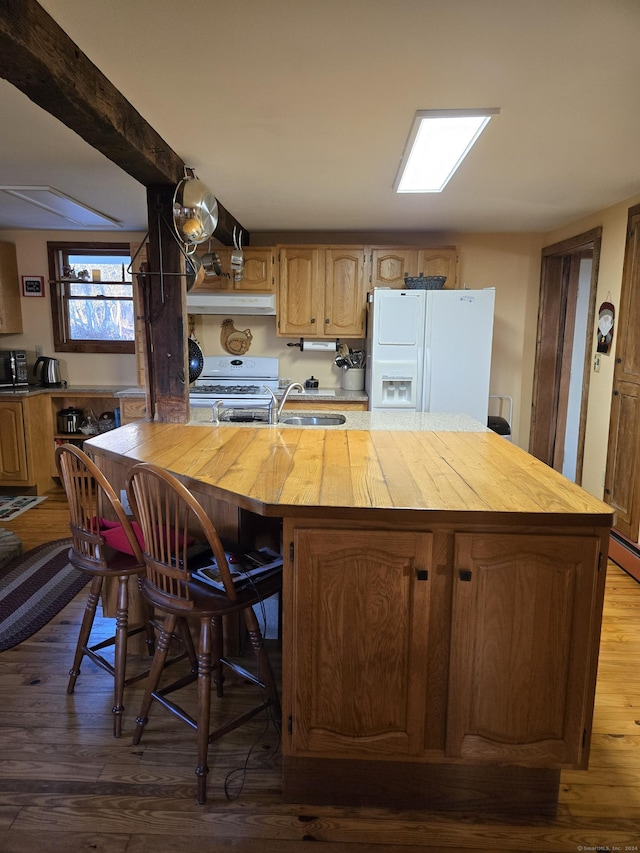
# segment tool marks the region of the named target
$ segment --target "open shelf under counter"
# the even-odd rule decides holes
[[[48,389],[50,398],[51,417],[53,440],[51,458],[51,475],[57,477],[54,452],[57,445],[65,442],[69,442],[81,447],[86,440],[91,437],[80,432],[66,433],[60,432],[57,427],[57,412],[70,408],[80,409],[84,412],[91,409],[98,420],[103,412],[114,412],[119,405],[117,394],[124,390],[124,386],[72,386]]]

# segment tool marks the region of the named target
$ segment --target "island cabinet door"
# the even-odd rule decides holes
[[[455,537],[453,612],[447,728],[447,755],[471,760],[554,768],[586,766],[598,650],[602,580],[598,571],[600,539],[592,537],[504,534],[460,534]]]
[[[292,663],[290,740],[292,754],[321,754],[328,757],[404,755],[418,755],[423,747],[427,658],[428,617],[432,536],[424,533],[334,529],[297,529],[294,535],[294,562],[291,580],[293,636],[290,644]]]

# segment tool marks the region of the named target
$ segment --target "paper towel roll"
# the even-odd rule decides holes
[[[303,340],[301,347],[301,351],[312,351],[335,352],[337,351],[337,346],[335,341],[311,341]]]

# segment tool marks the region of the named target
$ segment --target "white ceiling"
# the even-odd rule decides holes
[[[640,2],[636,0],[233,0],[191,0],[187,4],[154,0],[40,0],[46,10],[249,231],[546,231],[640,193]],[[122,222],[125,229],[146,230],[145,189],[6,82],[0,80],[0,184],[49,185]],[[498,107],[500,111],[442,194],[394,195],[391,186],[416,109]],[[63,227],[40,219],[37,209],[0,199],[0,228]]]

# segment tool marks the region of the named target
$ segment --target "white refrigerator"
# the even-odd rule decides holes
[[[404,290],[375,288],[371,297],[368,326],[366,387],[371,411],[400,410],[467,414],[487,426],[494,311],[495,289],[469,290]]]

